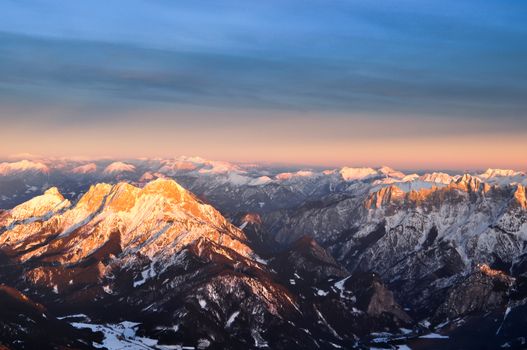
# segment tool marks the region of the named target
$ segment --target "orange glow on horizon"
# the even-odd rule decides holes
[[[10,155],[25,152],[47,156],[99,158],[108,157],[123,158],[191,156],[195,155],[210,159],[243,162],[256,162],[335,167],[342,166],[375,166],[386,165],[401,169],[448,169],[457,170],[484,169],[490,167],[526,170],[527,132],[520,128],[518,132],[497,129],[497,122],[481,120],[476,123],[467,120],[446,122],[441,118],[373,118],[366,116],[327,116],[323,118],[307,114],[285,115],[281,118],[264,119],[217,114],[212,117],[198,115],[178,116],[141,113],[123,120],[113,119],[80,125],[62,125],[55,123],[34,126],[26,123],[8,125],[0,130],[0,157],[6,158]],[[478,124],[481,128],[474,131],[473,124]]]

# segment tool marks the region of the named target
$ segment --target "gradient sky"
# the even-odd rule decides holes
[[[479,168],[492,167],[527,169],[527,4],[526,0],[446,1],[405,0],[389,1],[274,0],[256,1],[97,0],[83,1],[3,0],[0,4],[0,157],[23,152],[57,156],[125,157],[195,155],[221,160],[256,161],[321,165],[388,165],[401,168]]]

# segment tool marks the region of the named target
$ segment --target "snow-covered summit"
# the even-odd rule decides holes
[[[114,162],[109,165],[104,169],[104,173],[107,174],[112,174],[128,172],[134,172],[136,169],[134,165],[118,161],[119,162]]]
[[[344,180],[349,181],[360,180],[368,178],[371,178],[379,175],[378,171],[372,168],[364,167],[358,168],[344,167],[342,168],[341,168],[339,172]]]
[[[233,249],[243,256],[251,257],[252,252],[243,242],[245,238],[244,234],[231,224],[214,208],[197,200],[194,195],[172,180],[158,178],[141,188],[122,182],[115,185],[105,184],[92,185],[73,207],[55,188],[49,190],[44,194],[18,206],[7,214],[5,231],[0,237],[0,243],[13,248],[27,244],[34,240],[49,239],[52,244],[38,247],[21,254],[20,258],[23,262],[30,258],[45,255],[50,246],[65,252],[60,256],[61,262],[77,262],[85,258],[92,252],[105,245],[115,233],[119,233],[121,249],[130,253],[138,252],[153,259],[168,259],[186,245],[201,237]],[[13,228],[8,225],[13,222],[17,222]]]
[[[527,174],[523,172],[509,169],[491,169],[489,168],[483,173],[477,176],[481,180],[491,184],[497,184],[501,185],[508,184],[522,184],[527,185]]]
[[[72,204],[66,199],[65,199],[56,187],[52,187],[44,192],[42,195],[34,197],[28,201],[17,206],[10,211],[10,216],[8,222],[13,222],[17,221],[42,219],[70,206]]]
[[[378,172],[379,173],[391,178],[395,178],[400,179],[404,178],[406,176],[403,172],[399,171],[387,166],[382,166],[377,170]]]
[[[290,180],[296,178],[305,178],[312,177],[316,174],[314,172],[306,170],[300,170],[296,172],[288,172],[280,173],[275,176],[277,180],[283,181],[288,180]]]
[[[78,166],[72,169],[71,172],[77,174],[86,174],[93,173],[97,171],[97,164],[93,163],[90,163]]]
[[[524,173],[510,169],[495,169],[489,168],[483,173],[478,176],[485,179],[488,179],[498,177],[511,177],[521,175],[525,175],[525,173]]]
[[[42,173],[46,174],[50,172],[49,167],[43,163],[27,160],[23,160],[15,162],[8,162],[0,163],[0,175],[13,175],[23,173]]]
[[[453,181],[454,178],[450,175],[442,172],[435,172],[431,173],[427,173],[419,177],[419,180],[427,182],[430,182],[440,184],[448,184]]]

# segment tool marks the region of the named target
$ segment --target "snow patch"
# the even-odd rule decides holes
[[[0,175],[6,176],[9,175],[13,175],[21,173],[28,172],[41,173],[48,174],[50,170],[45,164],[39,162],[35,162],[26,160],[21,160],[23,161],[9,163],[9,162],[0,163]]]
[[[295,178],[311,177],[315,174],[311,171],[301,170],[294,173],[288,172],[278,174],[275,176],[277,180],[283,181],[288,180]]]
[[[241,231],[242,230],[247,226],[248,222],[246,221],[245,221],[238,227]]]
[[[268,261],[264,259],[263,259],[257,255],[255,253],[253,256],[254,260],[261,264],[266,265],[268,264]]]
[[[329,294],[330,293],[320,289],[317,289],[317,295],[320,296],[325,296]]]
[[[64,319],[79,318],[89,319],[87,315],[83,314],[72,314],[74,315],[69,315],[58,317],[56,318],[62,320]]]
[[[406,335],[412,333],[412,330],[411,329],[403,328],[398,329],[403,333],[401,334],[405,334]]]
[[[93,346],[97,348],[106,348],[109,350],[134,349],[149,349],[162,348],[162,346],[157,346],[158,340],[136,336],[136,329],[139,323],[125,321],[120,323],[103,325],[77,322],[72,322],[71,325],[78,329],[83,329],[87,328],[95,332],[103,332],[104,338],[101,344],[94,342]],[[176,347],[172,347],[172,349],[177,349]]]
[[[333,286],[339,290],[340,290],[340,294],[341,298],[344,298],[345,287],[344,286],[345,282],[352,276],[349,276],[345,278],[336,282]]]
[[[314,308],[319,318],[326,326],[336,338],[341,339],[342,339],[339,335],[334,329],[328,322],[315,305]]]
[[[153,264],[151,263],[148,269],[142,271],[141,273],[142,279],[137,281],[134,281],[133,286],[134,288],[144,284],[147,280],[148,279],[156,275],[155,274],[155,273]]]
[[[255,343],[254,346],[258,348],[264,348],[269,347],[268,343],[265,340],[260,334],[257,330],[251,330],[251,334]]]
[[[200,349],[204,349],[208,348],[211,344],[211,342],[207,339],[199,339],[198,341],[197,348]]]
[[[224,327],[228,328],[230,327],[237,317],[239,315],[240,311],[237,311],[233,313],[229,318],[226,323],[226,326]]]
[[[107,174],[111,174],[127,172],[134,172],[136,169],[134,165],[129,164],[122,162],[113,162],[105,168],[104,173]]]
[[[73,173],[78,174],[87,174],[95,172],[97,169],[97,165],[94,163],[90,163],[88,164],[82,165],[74,168],[70,171]]]
[[[372,168],[357,168],[343,167],[339,172],[342,178],[346,181],[362,180],[365,179],[377,176],[380,175],[378,171]]]
[[[435,333],[431,333],[424,335],[419,337],[419,338],[428,339],[448,339],[449,337],[450,336],[446,336]]]

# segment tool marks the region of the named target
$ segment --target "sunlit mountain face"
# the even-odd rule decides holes
[[[1,1],[0,6],[0,271],[0,350],[67,349],[229,349],[400,349],[527,349],[527,3],[523,1],[375,1],[270,0],[263,2],[233,0],[203,1],[92,0],[88,2],[47,0]]]

